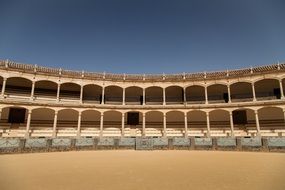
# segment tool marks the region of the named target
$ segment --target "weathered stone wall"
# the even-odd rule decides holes
[[[42,152],[55,151],[82,150],[93,150],[116,149],[152,150],[159,149],[165,149],[169,150],[173,149],[206,150],[226,150],[249,151],[272,151],[285,152],[285,137],[272,137],[262,138],[258,137],[246,138],[233,138],[229,137],[213,138],[190,138],[180,137],[170,138],[160,137],[156,138],[150,137],[141,137],[133,138],[129,137],[119,138],[104,137],[102,138],[79,138],[75,139],[67,138],[57,138],[53,139],[43,138],[32,138],[28,139],[18,138],[0,138],[0,153],[4,154],[7,153]]]

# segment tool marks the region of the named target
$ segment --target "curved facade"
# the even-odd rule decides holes
[[[61,137],[137,137],[141,136],[162,137],[224,137],[285,136],[284,112],[285,64],[277,64],[252,68],[219,72],[199,73],[187,73],[167,75],[139,75],[81,72],[42,67],[35,65],[21,64],[8,61],[0,61],[0,85],[1,90],[0,107],[1,114],[0,133],[2,137],[48,137],[52,138]]]

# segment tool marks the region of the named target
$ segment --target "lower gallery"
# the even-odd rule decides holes
[[[6,60],[0,62],[0,87],[1,91],[0,104],[1,121],[0,126],[0,153],[40,151],[75,150],[82,149],[134,149],[138,150],[169,149],[253,150],[264,151],[283,151],[285,147],[284,97],[285,77],[285,64],[281,63],[253,68],[226,71],[202,73],[188,73],[165,75],[144,75],[97,73],[82,71],[74,71],[17,63]]]

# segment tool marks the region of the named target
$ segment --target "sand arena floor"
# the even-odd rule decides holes
[[[66,190],[71,190],[75,189],[84,190],[92,189],[101,190],[116,189],[120,190],[137,189],[147,189],[179,190],[188,189],[211,190],[234,189],[238,190],[243,189],[260,190],[264,189],[281,190],[285,190],[285,154],[279,153],[230,152],[194,151],[152,151],[115,150],[111,151],[86,151],[72,152],[42,153],[7,155],[0,155],[0,189],[3,190]]]

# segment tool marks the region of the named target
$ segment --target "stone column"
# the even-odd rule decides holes
[[[121,136],[124,137],[125,131],[125,113],[122,113],[122,122],[121,120],[122,124],[121,122],[122,128],[122,132]]]
[[[31,92],[30,100],[34,100],[34,95],[35,85],[35,81],[32,81],[32,85]]]
[[[253,95],[253,101],[256,101],[256,96],[254,83],[252,83],[252,87]]]
[[[183,99],[184,105],[187,105],[187,101],[186,92],[186,88],[184,86],[183,91]]]
[[[232,137],[236,136],[234,134],[234,127],[233,118],[233,114],[232,113],[234,112],[231,111],[229,112],[230,116],[230,123],[231,133],[231,137]]]
[[[83,85],[81,85],[80,94],[80,102],[82,105],[83,101]]]
[[[105,87],[103,85],[102,90],[102,97],[101,104],[104,104],[105,100]]]
[[[145,94],[145,90],[147,89],[143,88],[143,105],[145,105],[146,101],[145,102],[146,99]]]
[[[123,88],[123,96],[122,105],[125,105],[125,88]]]
[[[163,105],[166,105],[166,97],[165,88],[163,88]]]
[[[82,114],[80,110],[79,113],[78,118],[77,131],[77,137],[78,139],[81,135],[81,114]]]
[[[210,127],[210,123],[209,112],[206,112],[207,126],[207,137],[210,137],[211,136]]]
[[[188,126],[187,117],[187,113],[188,112],[184,113],[184,119],[185,131],[185,135],[184,133],[185,137],[188,137]]]
[[[142,117],[143,115],[142,120],[143,118],[142,123],[142,136],[145,136],[146,135],[145,132],[146,118],[145,120],[146,115],[144,112],[143,114]]]
[[[57,119],[58,111],[56,110],[55,112],[53,126],[53,131],[52,138],[56,138],[57,134],[56,136],[57,124]]]
[[[32,110],[28,110],[28,114],[26,128],[25,138],[29,138],[30,134],[29,133],[30,128],[31,116]]]
[[[61,84],[59,82],[57,89],[57,102],[59,102],[60,98],[60,88]]]
[[[104,136],[103,135],[103,123],[104,117],[104,113],[101,113],[100,120],[100,137]]]
[[[231,103],[231,96],[230,85],[228,83],[227,87],[228,97],[228,103]]]
[[[254,111],[255,113],[256,124],[257,130],[257,136],[260,136],[260,126],[259,122],[258,111],[256,110]]]
[[[281,99],[284,99],[284,93],[283,89],[282,80],[279,80],[280,87]]]
[[[166,131],[166,113],[163,113],[163,136],[166,137],[167,136]]]
[[[207,87],[205,87],[205,103],[208,104],[208,96]]]
[[[3,78],[3,81],[1,93],[1,97],[4,97],[5,90],[6,86],[7,78]]]

